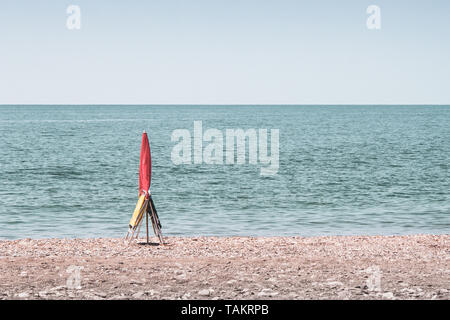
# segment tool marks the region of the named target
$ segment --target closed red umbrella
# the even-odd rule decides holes
[[[148,137],[145,131],[143,133],[141,147],[140,163],[139,178],[139,195],[145,194],[148,195],[150,187],[151,181],[151,155]]]
[[[162,244],[163,240],[161,230],[161,224],[150,192],[151,176],[151,155],[148,137],[146,132],[144,130],[142,138],[140,159],[139,178],[139,199],[132,217],[129,224],[129,230],[126,239],[132,231],[130,240],[132,239],[137,228],[136,238],[138,237],[141,223],[143,219],[143,215],[146,214],[147,243],[149,242],[148,225],[148,216],[150,216],[154,231]]]

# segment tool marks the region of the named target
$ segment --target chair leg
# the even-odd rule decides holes
[[[146,217],[146,239],[148,245],[149,242],[149,236],[148,221],[148,210],[145,211]]]

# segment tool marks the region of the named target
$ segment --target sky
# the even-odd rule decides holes
[[[391,1],[371,0],[317,0],[313,1],[289,0],[160,0],[156,1],[56,0],[0,0],[0,104],[450,104],[450,0]],[[381,30],[369,30],[366,25],[369,14],[365,11],[370,4],[381,8]],[[66,25],[69,5],[78,5],[81,11],[81,29],[69,30]]]

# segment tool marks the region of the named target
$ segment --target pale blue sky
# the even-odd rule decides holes
[[[278,104],[450,104],[450,2],[445,0],[397,1],[331,0],[306,1],[294,0],[223,0],[105,1],[101,0],[41,1],[1,0],[0,5],[0,104]],[[81,7],[82,30],[70,31],[66,28],[66,9],[71,3]],[[381,31],[368,30],[366,9],[371,3],[381,7]]]

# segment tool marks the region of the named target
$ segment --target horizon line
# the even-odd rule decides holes
[[[257,104],[259,103],[251,104],[248,103],[240,104],[235,103],[231,104],[209,104],[205,103],[193,104],[195,103],[182,104],[178,103],[172,104],[164,103],[166,104],[158,104],[150,103],[152,104],[136,103],[138,104],[130,103],[126,104],[122,103],[114,103],[110,104],[106,103],[101,103],[87,104],[89,103],[77,104],[52,103],[46,104],[42,103],[34,104],[20,104],[17,103],[13,104],[0,104],[0,106],[450,106],[450,103],[446,104],[435,104],[431,103],[421,104],[419,103],[415,104],[404,104],[400,103],[388,104],[370,104],[366,103],[362,104],[354,103],[344,104],[340,103],[336,104],[327,103],[301,104],[276,104],[278,103],[270,104]]]

